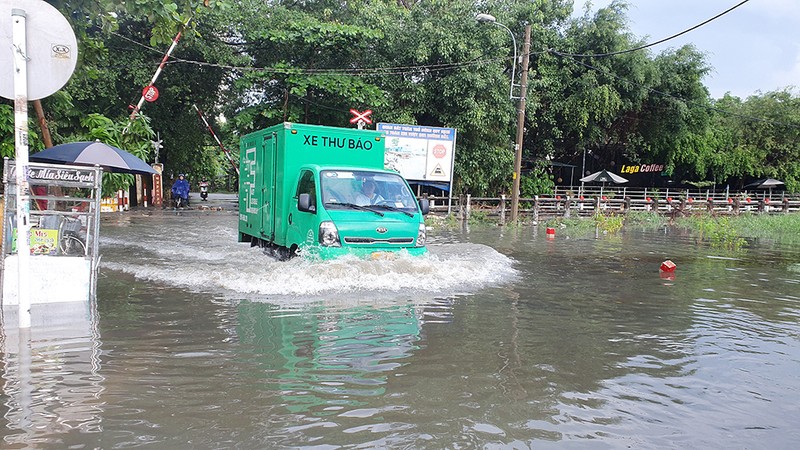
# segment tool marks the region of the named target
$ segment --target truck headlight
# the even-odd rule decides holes
[[[419,225],[418,234],[416,241],[416,247],[421,247],[425,246],[426,240],[426,228],[424,223],[420,223]]]
[[[319,232],[319,241],[320,245],[328,247],[341,247],[338,231],[335,225],[332,221],[324,221],[320,223]]]

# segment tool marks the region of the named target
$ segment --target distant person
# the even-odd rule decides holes
[[[189,193],[190,189],[188,181],[185,178],[184,174],[179,174],[178,179],[174,183],[171,189],[172,197],[175,202],[175,207],[177,208],[185,206],[189,207]]]
[[[380,195],[376,193],[376,183],[372,180],[365,180],[362,185],[361,190],[356,196],[355,201],[356,204],[361,206],[378,204],[380,202],[384,201],[384,198]]]

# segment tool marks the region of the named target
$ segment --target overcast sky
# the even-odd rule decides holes
[[[707,60],[713,68],[712,72],[703,80],[713,98],[719,98],[728,92],[743,99],[758,92],[764,93],[794,86],[796,95],[800,90],[800,0],[750,0],[743,5],[707,24],[680,37],[652,47],[651,51],[656,54],[668,49],[691,43],[700,51],[707,54]],[[681,32],[717,15],[740,3],[743,0],[629,0],[629,29],[635,36],[646,38],[648,44]],[[592,0],[593,11],[609,4],[612,0]],[[582,15],[585,0],[575,0],[575,15]]]

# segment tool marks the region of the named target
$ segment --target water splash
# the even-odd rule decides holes
[[[136,221],[123,228],[105,228],[101,234],[102,268],[131,274],[139,279],[197,291],[217,293],[229,296],[280,296],[309,297],[363,294],[392,297],[423,293],[447,296],[473,292],[483,287],[511,282],[517,277],[514,260],[485,245],[475,244],[441,244],[429,247],[429,254],[419,257],[400,254],[394,259],[366,260],[348,256],[329,261],[311,261],[301,258],[280,262],[266,255],[259,249],[236,241],[236,224],[215,223],[215,216],[204,217],[202,223],[188,223],[180,236],[164,236],[167,224],[157,225],[163,221],[176,221],[175,217],[149,217],[150,222]]]

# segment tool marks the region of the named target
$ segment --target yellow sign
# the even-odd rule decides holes
[[[30,250],[32,255],[56,255],[58,250],[58,230],[54,229],[40,229],[32,228],[30,234]]]
[[[58,251],[58,229],[48,229],[30,228],[30,255],[56,255]],[[16,252],[17,236],[17,229],[15,228],[12,234],[12,252]]]

